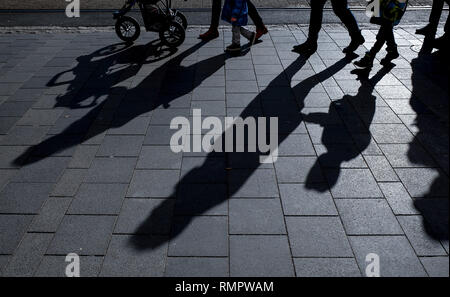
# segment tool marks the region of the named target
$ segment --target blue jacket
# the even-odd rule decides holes
[[[236,26],[243,26],[247,25],[248,21],[248,11],[247,0],[225,0],[225,1],[222,12],[222,20],[223,20]],[[232,17],[237,19],[237,21],[235,22],[231,22]]]

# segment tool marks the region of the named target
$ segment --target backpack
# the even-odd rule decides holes
[[[391,23],[395,26],[399,24],[406,10],[408,4],[408,0],[379,0],[381,1],[380,6],[380,16]]]

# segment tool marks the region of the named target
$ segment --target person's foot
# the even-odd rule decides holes
[[[361,68],[372,68],[373,66],[374,57],[373,57],[368,53],[367,52],[363,58],[359,60],[354,62],[354,65]]]
[[[254,45],[257,39],[257,37],[256,39],[257,33],[253,32],[249,38],[248,39],[250,43],[250,46]]]
[[[418,35],[420,35],[427,36],[431,34],[432,29],[430,24],[426,25],[425,27],[417,29],[415,33]]]
[[[380,61],[381,65],[385,66],[389,64],[394,60],[398,58],[400,56],[397,50],[397,49],[393,50],[388,51],[386,56]]]
[[[308,40],[304,43],[299,45],[294,46],[292,51],[301,54],[306,54],[311,55],[317,51],[317,44],[318,43]]]
[[[219,37],[219,33],[218,29],[210,28],[208,31],[200,35],[199,36],[198,38],[204,41],[207,41],[212,40]]]
[[[444,35],[434,40],[433,45],[434,48],[441,50],[449,46],[450,40],[450,36],[449,38],[448,33],[445,33]]]
[[[240,44],[232,43],[232,44],[226,47],[226,52],[231,53],[237,53],[241,51],[241,48]]]
[[[256,30],[256,38],[254,39],[258,40],[264,35],[268,33],[268,31],[267,27],[263,25],[262,27],[258,27]]]
[[[350,54],[348,53],[352,53],[357,50],[359,46],[364,44],[365,40],[363,36],[361,34],[357,37],[352,38],[351,42],[350,43],[347,47],[343,49],[343,53]]]

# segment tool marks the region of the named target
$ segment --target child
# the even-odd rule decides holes
[[[365,55],[362,59],[353,63],[357,66],[363,68],[371,68],[376,55],[382,48],[385,42],[387,45],[387,54],[385,58],[381,60],[381,64],[385,65],[389,63],[393,60],[399,57],[399,56],[393,30],[394,26],[398,25],[407,7],[407,0],[372,0],[375,1],[380,1],[380,17],[371,17],[371,22],[381,26],[377,35],[375,44]]]
[[[243,27],[243,26],[247,25],[248,19],[248,11],[247,0],[226,0],[222,12],[222,19],[232,24],[232,44],[227,47],[225,51],[232,53],[241,52],[240,39],[241,34],[250,41],[250,44],[253,45],[256,39],[256,33],[250,31]]]

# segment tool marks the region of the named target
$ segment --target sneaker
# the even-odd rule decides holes
[[[298,45],[294,46],[292,51],[301,54],[308,54],[310,55],[316,52],[317,50],[317,43],[312,41],[307,40],[305,43]]]
[[[241,50],[241,48],[240,44],[238,44],[232,43],[232,44],[226,47],[226,52],[233,53],[240,52]]]
[[[428,36],[428,35],[432,34],[432,29],[430,24],[429,24],[424,27],[419,29],[417,29],[415,33],[418,35]]]
[[[358,61],[356,61],[355,60],[354,65],[361,68],[371,68],[373,67],[373,63],[374,59],[369,53],[366,53],[364,57]]]
[[[268,29],[263,25],[263,27],[257,28],[256,32],[256,36],[255,39],[258,40],[264,35],[268,33]]]
[[[343,49],[343,53],[350,54],[348,53],[353,53],[359,46],[364,44],[365,40],[363,36],[361,34],[357,37],[352,39],[350,43],[347,47]]]
[[[396,49],[394,50],[388,51],[387,55],[380,61],[381,65],[385,66],[386,65],[390,63],[394,60],[398,58],[400,56],[397,50]]]
[[[219,31],[216,29],[211,29],[211,27],[208,31],[200,35],[199,36],[198,38],[204,41],[207,41],[212,40],[219,37]]]

